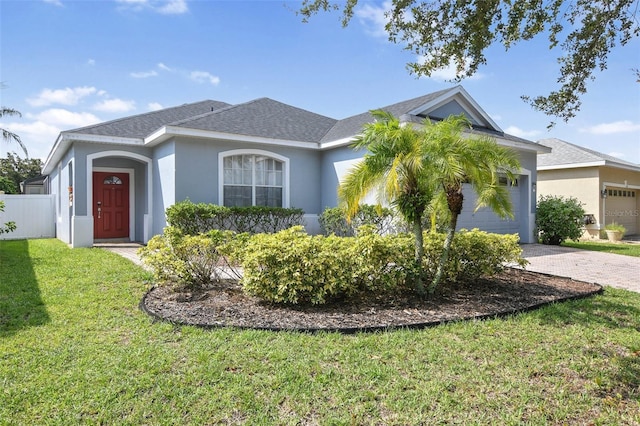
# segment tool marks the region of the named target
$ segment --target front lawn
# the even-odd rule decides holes
[[[432,424],[613,424],[632,425],[640,422],[640,294],[609,288],[601,296],[554,305],[505,319],[450,324],[424,330],[352,335],[281,333],[224,329],[209,331],[154,322],[137,308],[151,276],[122,257],[100,249],[71,249],[57,240],[0,241],[0,424]]]
[[[594,241],[578,241],[576,242],[567,240],[561,244],[566,247],[578,248],[579,249],[604,252],[624,255],[636,257],[640,257],[640,244],[621,243],[617,243]]]

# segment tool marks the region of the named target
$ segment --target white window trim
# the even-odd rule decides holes
[[[283,156],[270,151],[251,149],[238,149],[221,152],[218,155],[218,203],[220,206],[224,206],[224,158],[237,155],[259,155],[275,159],[283,163],[283,170],[284,174],[283,179],[283,208],[290,208],[290,162],[289,158]]]

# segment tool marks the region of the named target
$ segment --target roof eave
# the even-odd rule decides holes
[[[306,142],[264,137],[214,131],[198,129],[187,128],[176,126],[164,126],[144,139],[144,146],[154,146],[159,144],[174,137],[180,136],[197,138],[222,140],[244,142],[259,144],[264,144],[293,147],[308,149],[317,149],[320,147],[319,143],[313,142]]]
[[[143,139],[137,138],[130,138],[109,136],[77,133],[68,133],[62,132],[59,135],[43,166],[42,174],[47,175],[53,171],[55,166],[62,158],[73,142],[91,142],[107,144],[124,145],[143,145]]]

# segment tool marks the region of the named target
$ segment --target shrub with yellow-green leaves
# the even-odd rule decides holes
[[[152,269],[159,284],[171,286],[179,290],[206,286],[232,274],[240,280],[245,292],[270,302],[288,304],[322,304],[332,300],[349,297],[359,292],[391,293],[410,290],[417,273],[414,258],[413,236],[409,234],[380,235],[374,225],[360,227],[354,237],[308,235],[300,225],[274,234],[236,234],[230,231],[213,230],[205,234],[188,235],[173,227],[166,228],[163,235],[156,236],[139,252],[143,260]],[[471,280],[500,273],[507,263],[523,265],[527,262],[522,258],[517,235],[497,235],[475,229],[470,231],[462,230],[456,234],[444,275],[446,281]],[[424,234],[425,256],[422,263],[425,279],[432,279],[442,252],[444,234],[428,232]],[[242,266],[242,274],[236,272],[235,266]]]
[[[271,235],[262,234],[251,236],[244,250],[243,267],[244,275],[242,280],[244,291],[270,302],[290,304],[308,303],[319,304],[325,303],[333,298],[343,298],[361,291],[385,292],[404,291],[409,290],[410,278],[416,276],[412,235],[402,234],[380,236],[372,226],[366,226],[359,229],[356,237],[316,236],[307,235],[300,226]],[[524,265],[526,261],[522,258],[517,235],[497,235],[475,229],[470,231],[463,230],[456,234],[445,272],[445,279],[450,282],[475,279],[496,274],[503,270],[506,264]],[[441,254],[445,235],[431,232],[424,234],[425,254],[423,264],[426,280],[433,277]]]
[[[234,233],[230,231],[213,230],[205,234],[188,235],[173,227],[167,227],[162,235],[155,236],[148,242],[147,246],[140,249],[139,253],[143,262],[151,268],[159,285],[167,285],[179,289],[191,289],[205,286],[218,281],[224,276],[223,269],[229,266],[224,255],[232,252],[229,248],[234,240]]]
[[[308,303],[320,304],[335,296],[353,294],[356,290],[353,263],[346,257],[350,243],[349,239],[338,237],[311,236],[305,233],[302,227],[297,226],[274,234],[258,234],[251,237],[244,251],[242,284],[244,291],[268,301],[287,304]]]
[[[525,266],[528,262],[522,258],[522,250],[519,244],[519,238],[517,234],[501,234],[489,233],[475,228],[471,230],[462,229],[455,234],[450,255],[446,265],[444,275],[445,281],[453,282],[465,280],[473,280],[483,276],[493,276],[504,270],[507,264]],[[445,234],[428,232],[424,234],[425,258],[423,264],[427,270],[427,277],[432,278],[435,273],[442,252]]]

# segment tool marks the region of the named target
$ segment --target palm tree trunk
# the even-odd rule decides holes
[[[445,270],[445,266],[448,260],[452,244],[454,237],[457,224],[458,214],[453,212],[452,212],[450,224],[450,227],[446,236],[441,257],[434,277],[431,283],[428,288],[428,291],[430,294],[434,292],[437,287],[440,283]]]
[[[414,236],[415,248],[415,255],[414,260],[417,273],[414,284],[416,290],[419,295],[425,295],[424,282],[424,269],[422,265],[422,261],[424,256],[424,249],[423,232],[421,222],[421,217],[412,224]]]

